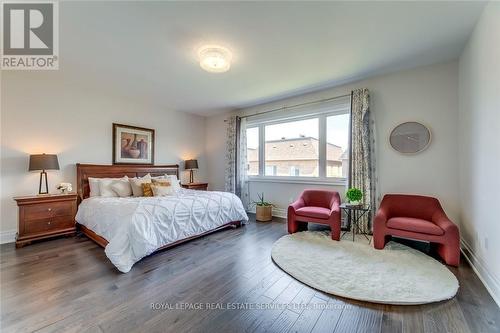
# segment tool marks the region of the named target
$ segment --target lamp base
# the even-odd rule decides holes
[[[39,195],[47,195],[49,194],[48,189],[48,183],[47,174],[44,169],[40,174],[39,189]],[[45,191],[42,192],[42,183],[44,177],[45,179]]]

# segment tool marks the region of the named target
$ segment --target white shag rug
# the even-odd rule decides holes
[[[272,257],[275,263],[296,279],[316,289],[342,297],[377,303],[404,305],[422,304],[440,301],[452,298],[457,293],[459,285],[455,276],[443,264],[421,252],[398,243],[389,242],[383,250],[376,250],[370,245],[353,242],[347,240],[333,241],[329,232],[313,232],[307,231],[284,236],[274,243],[272,251]]]

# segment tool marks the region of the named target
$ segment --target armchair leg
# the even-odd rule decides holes
[[[340,224],[336,223],[330,225],[331,231],[331,236],[332,240],[340,241],[340,239],[341,229]]]
[[[377,249],[383,249],[385,246],[387,242],[388,238],[388,236],[383,233],[379,232],[376,231],[378,230],[374,230],[373,236],[373,240],[374,248]]]
[[[459,266],[460,258],[460,249],[458,245],[448,244],[438,244],[437,249],[437,251],[440,257],[444,260],[447,265],[454,266]]]
[[[301,231],[304,231],[308,229],[307,226],[307,222],[301,222],[297,221],[294,217],[289,217],[288,220],[288,233],[291,234]]]

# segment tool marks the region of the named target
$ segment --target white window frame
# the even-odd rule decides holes
[[[255,175],[249,176],[249,181],[254,182],[294,183],[309,184],[342,185],[347,185],[347,178],[337,177],[327,177],[327,170],[326,153],[327,147],[326,143],[327,125],[327,117],[345,114],[350,114],[350,108],[342,108],[342,109],[329,112],[309,113],[305,115],[295,115],[292,117],[274,118],[269,120],[263,119],[259,121],[249,122],[246,129],[257,127],[259,128],[259,175]],[[319,170],[318,177],[290,176],[265,176],[265,126],[303,120],[313,119],[318,117],[319,130],[318,128],[319,152],[319,159],[318,163]]]

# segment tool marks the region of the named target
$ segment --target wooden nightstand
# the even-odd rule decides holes
[[[200,190],[207,191],[208,187],[208,183],[187,183],[181,185],[183,188],[196,190]]]
[[[63,194],[45,195],[18,197],[14,198],[19,208],[19,229],[16,240],[16,247],[20,247],[30,244],[31,241],[49,238],[62,235],[74,235],[76,230],[75,227],[75,217],[77,209],[77,194],[72,193],[70,194]]]

